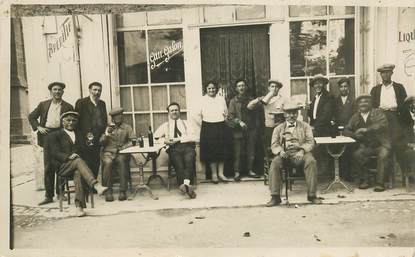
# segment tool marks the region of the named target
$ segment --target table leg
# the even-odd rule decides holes
[[[354,191],[353,190],[353,188],[343,181],[341,179],[339,173],[339,158],[341,157],[345,150],[346,145],[343,145],[341,151],[338,153],[333,153],[330,149],[328,145],[326,145],[326,148],[329,155],[333,157],[335,168],[334,166],[335,177],[333,181],[329,183],[329,184],[326,189],[323,190],[322,193],[326,193],[331,189],[334,184],[340,184],[350,192]]]
[[[158,200],[158,197],[153,195],[152,191],[151,191],[150,187],[147,186],[144,182],[144,165],[143,163],[139,163],[139,171],[140,169],[139,180],[140,180],[139,185],[136,186],[133,193],[132,198],[134,198],[139,191],[145,191],[149,192],[150,197],[154,200]],[[133,199],[128,199],[131,200]]]
[[[152,180],[155,179],[159,179],[161,183],[165,188],[166,186],[166,185],[162,177],[158,174],[157,173],[157,169],[156,158],[157,157],[151,156],[150,157],[152,161],[152,175],[149,176],[147,183],[148,186]]]

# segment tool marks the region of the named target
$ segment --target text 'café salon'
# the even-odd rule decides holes
[[[107,108],[121,106],[125,109],[124,118],[138,134],[146,135],[148,127],[157,128],[168,119],[166,108],[171,101],[181,104],[182,118],[191,117],[198,109],[204,83],[211,80],[218,81],[222,93],[227,97],[232,94],[232,86],[237,78],[245,78],[255,97],[267,93],[267,80],[272,77],[284,83],[280,93],[286,97],[300,95],[309,100],[311,94],[308,80],[320,72],[329,79],[328,90],[337,95],[337,80],[348,76],[352,83],[352,93],[356,96],[370,91],[380,80],[375,68],[384,63],[392,63],[396,65],[393,78],[404,85],[409,95],[415,93],[415,8],[340,6],[287,6],[261,5],[185,6],[157,6],[138,12],[130,12],[126,9],[123,14],[91,14],[68,16],[47,16],[23,17],[12,26],[20,29],[24,45],[28,94],[28,109],[33,110],[39,101],[47,99],[49,95],[46,85],[52,81],[63,81],[66,85],[64,99],[73,105],[78,98],[88,96],[88,84],[96,80],[104,84],[101,99],[107,103]]]

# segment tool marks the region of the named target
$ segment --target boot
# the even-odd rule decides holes
[[[123,201],[127,199],[125,191],[120,191],[119,194],[118,199],[119,201]]]
[[[239,172],[235,172],[234,179],[236,182],[242,181],[241,180],[241,176]]]
[[[93,189],[95,189],[97,191],[98,195],[103,195],[106,191],[107,189],[108,191],[108,187],[106,187],[102,186],[99,182],[93,185]]]
[[[37,205],[39,205],[39,206],[51,203],[53,202],[53,199],[48,197],[47,197]]]
[[[279,195],[271,195],[271,197],[270,201],[264,206],[269,207],[276,206],[280,204],[281,203],[281,199]]]
[[[114,201],[113,193],[111,188],[109,189],[105,192],[105,200],[106,202],[110,202]]]
[[[230,180],[222,173],[224,172],[220,172],[219,171],[218,176],[219,181],[224,182],[229,182]]]

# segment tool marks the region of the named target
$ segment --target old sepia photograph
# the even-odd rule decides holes
[[[11,4],[10,9],[10,227],[9,248],[17,250],[34,249],[61,249],[54,256],[71,249],[172,248],[341,248],[381,247],[407,249],[408,257],[414,255],[415,236],[415,6],[352,4],[340,1],[304,3],[228,3],[144,4],[138,2],[125,4]],[[370,256],[351,251],[346,257]],[[194,256],[215,256],[199,250]],[[391,256],[387,250],[375,256]]]

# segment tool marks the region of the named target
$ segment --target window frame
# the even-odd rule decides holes
[[[287,20],[290,26],[290,22],[308,21],[323,20],[327,21],[327,32],[326,41],[327,53],[325,57],[326,61],[326,73],[325,77],[329,80],[333,78],[341,78],[345,77],[350,78],[354,78],[354,97],[356,97],[360,91],[360,65],[359,67],[360,61],[359,55],[360,51],[360,19],[359,6],[353,5],[354,9],[354,14],[344,14],[340,15],[336,14],[329,14],[330,10],[330,5],[326,5],[326,15],[316,16],[294,17],[289,16],[289,5],[287,9]],[[346,19],[354,19],[354,74],[334,75],[330,75],[330,66],[328,50],[329,44],[329,39],[330,21],[337,20],[344,20]],[[296,80],[306,80],[307,99],[310,103],[311,99],[309,83],[312,76],[306,76],[291,77],[291,58],[290,56],[290,71],[289,75],[290,85],[290,90],[291,88],[291,81]],[[329,84],[327,90],[330,91]],[[290,37],[290,34],[287,36]],[[291,90],[290,94],[291,97]],[[291,45],[290,48],[291,51]]]

